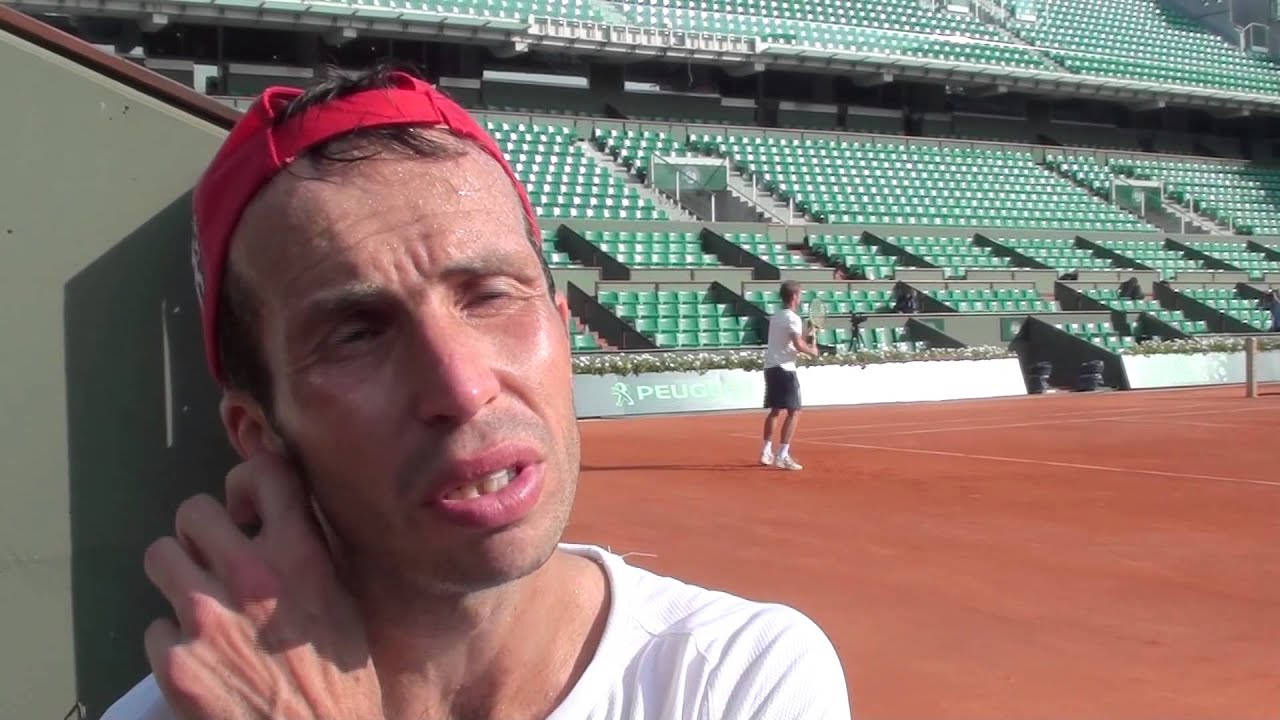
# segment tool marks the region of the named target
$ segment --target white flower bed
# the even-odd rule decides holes
[[[1245,339],[1241,337],[1212,337],[1210,338],[1198,338],[1167,340],[1159,342],[1147,342],[1128,349],[1125,354],[1138,356],[1147,355],[1192,354],[1231,352],[1243,352],[1245,347]],[[1259,338],[1258,345],[1259,351],[1280,350],[1280,338]]]
[[[597,375],[630,375],[653,372],[702,371],[721,369],[759,370],[763,368],[763,350],[751,349],[715,353],[698,351],[651,353],[595,353],[575,355],[573,359],[574,374]],[[948,360],[980,360],[1015,357],[1007,348],[992,346],[976,346],[956,349],[928,349],[914,352],[889,349],[824,354],[816,358],[802,358],[798,364],[808,366],[827,365],[865,366],[874,364]]]

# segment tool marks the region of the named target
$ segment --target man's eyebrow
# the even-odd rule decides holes
[[[443,278],[451,278],[505,274],[518,274],[520,267],[516,259],[506,252],[491,252],[453,261],[440,268],[439,275]]]
[[[333,287],[319,292],[305,300],[297,315],[305,321],[310,318],[339,315],[380,303],[389,299],[392,293],[386,288],[374,283],[354,282]],[[446,278],[472,277],[507,273],[517,269],[512,260],[502,253],[488,253],[474,257],[455,260],[441,267],[438,271],[439,276]]]
[[[324,290],[305,300],[297,314],[304,323],[310,320],[329,316],[340,315],[379,303],[389,298],[389,292],[383,287],[370,283],[351,283]]]

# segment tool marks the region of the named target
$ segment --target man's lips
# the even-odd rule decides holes
[[[438,465],[426,499],[427,504],[438,504],[448,499],[462,499],[471,495],[473,490],[479,495],[489,494],[509,484],[520,477],[527,468],[543,463],[541,453],[531,446],[520,443],[509,443],[494,446],[472,455],[462,458],[449,459]]]

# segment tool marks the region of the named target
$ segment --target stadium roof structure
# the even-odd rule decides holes
[[[856,82],[872,85],[908,80],[948,84],[983,94],[1019,93],[1104,100],[1151,111],[1171,106],[1201,109],[1222,117],[1280,114],[1280,95],[1081,74],[1047,62],[1040,68],[995,65],[772,41],[766,37],[702,32],[546,15],[521,16],[501,9],[454,12],[442,5],[401,3],[385,0],[206,0],[201,2],[129,0],[0,0],[24,11],[74,13],[138,19],[146,29],[174,22],[297,29],[323,33],[335,42],[362,36],[436,39],[495,47],[504,56],[540,49],[617,59],[652,59],[721,65],[737,76],[773,69],[853,76]],[[1037,51],[1038,47],[963,35],[896,31],[921,42],[987,47],[993,51]],[[1096,53],[1070,53],[1102,57]]]
[[[528,46],[551,46],[583,54],[622,56],[644,54],[681,61],[694,60],[714,62],[748,73],[772,68],[860,76],[869,84],[884,84],[900,78],[964,85],[989,92],[1023,91],[1031,94],[1068,96],[1122,102],[1153,109],[1174,105],[1204,109],[1224,114],[1280,113],[1280,96],[1090,76],[1061,71],[985,66],[979,64],[838,49],[772,43],[757,37],[710,35],[657,28],[604,25],[546,17],[530,19]],[[1003,44],[963,36],[946,36],[948,41],[999,46]]]
[[[107,54],[82,40],[13,9],[0,2],[0,29],[93,70],[143,93],[163,100],[171,106],[219,126],[229,129],[239,118],[241,112],[191,88],[123,59]]]

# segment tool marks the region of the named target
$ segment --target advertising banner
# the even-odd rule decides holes
[[[888,363],[865,366],[825,366],[799,368],[802,401],[806,407],[1011,396],[1025,394],[1026,387],[1016,358],[988,360]],[[713,370],[705,372],[646,373],[634,375],[575,375],[575,402],[578,417],[604,417],[762,408],[764,391],[763,371],[750,370]]]

